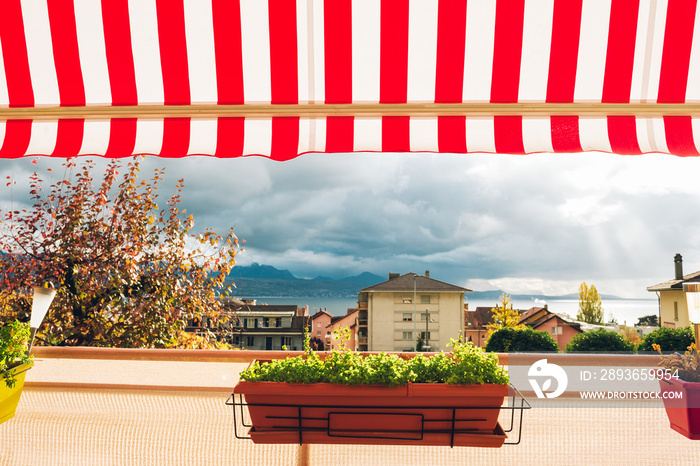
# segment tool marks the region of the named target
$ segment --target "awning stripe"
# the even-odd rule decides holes
[[[435,86],[435,103],[458,103],[462,101],[462,95],[464,75],[467,4],[463,2],[455,2],[448,0],[440,0],[438,4]],[[437,134],[438,138],[438,151],[462,153],[466,152],[466,129],[464,116],[443,116],[438,118]]]
[[[216,65],[217,104],[243,104],[245,100],[244,93],[241,36],[241,11],[238,2],[227,0],[212,0],[213,27]]]
[[[101,2],[102,10],[102,22],[104,26],[104,42],[112,101],[113,105],[136,105],[138,100],[134,64],[134,59],[129,18],[128,0],[105,0]]]
[[[691,48],[697,8],[695,2],[669,2],[666,19],[665,37],[659,82],[658,102],[665,103],[684,103],[687,87],[691,52]],[[665,133],[669,150],[676,154],[685,156],[689,155],[698,156],[698,151],[694,144],[690,117],[672,117],[664,116]]]
[[[34,95],[27,51],[27,45],[24,33],[24,24],[20,0],[9,0],[3,4],[3,14],[0,14],[0,42],[2,47],[3,67],[2,73],[6,86],[0,86],[7,90],[7,94],[3,93],[3,98],[6,94],[8,99],[7,104],[11,107],[32,107],[34,103]]]
[[[324,67],[325,77],[324,99],[326,104],[348,104],[352,102],[352,0],[338,0],[324,4],[324,21],[325,25],[323,41],[324,45]],[[353,117],[328,117],[327,122],[327,142],[325,149],[331,152],[353,152]]]
[[[493,66],[493,75],[491,85],[491,96],[490,101],[494,103],[510,103],[518,101],[523,37],[524,0],[499,0],[496,5],[496,15]],[[522,116],[497,116],[494,120],[495,146],[498,153],[524,154],[522,135]]]
[[[172,158],[196,153],[228,157],[257,154],[285,161],[307,151],[410,151],[527,153],[601,150],[629,154],[659,151],[699,156],[697,142],[700,95],[700,36],[696,1],[582,0],[455,0],[58,0],[44,3],[31,0],[9,0],[0,4],[0,80],[1,156],[94,154],[117,157],[143,152]],[[622,111],[610,104],[629,103]]]
[[[574,98],[576,71],[578,57],[582,7],[582,0],[572,0],[568,2],[558,2],[554,4],[553,14],[551,47],[549,61],[546,102],[572,103]],[[552,147],[555,152],[578,152],[582,151],[579,136],[578,116],[558,116],[551,118]]]

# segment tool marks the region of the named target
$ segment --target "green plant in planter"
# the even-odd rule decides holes
[[[11,369],[17,366],[33,362],[33,356],[27,355],[27,350],[31,334],[30,328],[28,323],[22,323],[16,320],[0,327],[0,372],[3,376],[4,382],[9,388],[13,388],[16,382],[16,377]]]
[[[428,357],[421,355],[405,360],[397,355],[384,353],[364,355],[350,351],[341,343],[341,350],[334,350],[323,361],[315,351],[309,350],[307,334],[304,355],[266,362],[255,361],[251,366],[240,374],[240,380],[254,382],[325,383],[352,385],[380,385],[392,387],[405,385],[409,382],[418,383],[441,383],[461,385],[476,384],[509,384],[509,377],[507,371],[498,365],[498,356],[493,353],[487,353],[470,343],[451,339],[452,349],[448,355],[441,353]]]

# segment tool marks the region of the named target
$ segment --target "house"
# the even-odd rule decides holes
[[[547,306],[543,307],[536,307],[523,311],[518,311],[520,314],[519,323],[530,327],[535,330],[548,332],[557,343],[560,349],[564,349],[575,334],[582,333],[581,325],[574,322],[570,322],[558,315],[549,311]],[[466,341],[472,341],[475,346],[483,347],[487,338],[489,330],[487,326],[493,322],[492,308],[488,307],[478,307],[473,311],[465,311],[465,329],[464,333]]]
[[[558,315],[549,311],[547,306],[544,307],[535,307],[521,312],[519,323],[529,326],[535,330],[548,332],[557,343],[560,349],[564,350],[566,346],[571,340],[576,335],[583,332],[579,323],[569,322]]]
[[[387,281],[360,290],[358,294],[358,350],[363,351],[413,351],[418,337],[424,340],[424,350],[433,351],[449,350],[447,346],[451,338],[457,339],[465,327],[464,310],[464,296],[471,290],[430,278],[428,270],[424,275],[410,273],[402,275],[390,273]]]
[[[326,342],[330,336],[327,333],[333,316],[325,310],[321,309],[311,316],[311,321],[309,331],[309,336],[313,344],[316,343],[316,349],[323,350],[327,349]],[[323,348],[318,343],[318,342],[322,343]]]
[[[303,350],[303,343],[306,329],[309,324],[308,306],[299,309],[296,305],[269,305],[243,304],[232,311],[235,318],[231,331],[230,341],[236,348],[256,350],[280,350],[284,347],[289,350]]]
[[[492,307],[477,307],[474,311],[465,310],[465,324],[464,337],[465,341],[471,341],[476,346],[481,347],[485,346],[486,338],[489,330],[486,326],[493,322]]]
[[[677,253],[674,257],[675,274],[673,279],[647,288],[648,291],[656,293],[658,298],[659,306],[659,325],[662,327],[685,327],[690,325],[688,314],[686,295],[683,289],[683,284],[687,282],[696,282],[700,281],[700,271],[692,273],[687,275],[683,275],[682,255]]]
[[[333,335],[335,331],[345,328],[349,329],[349,339],[344,343],[345,347],[353,351],[357,351],[359,346],[359,340],[358,335],[359,327],[357,322],[360,309],[352,308],[347,310],[346,315],[337,316],[333,316],[324,310],[318,312],[311,317],[311,330],[310,335],[312,339],[317,338],[322,341],[322,349],[319,345],[319,349],[332,350],[341,348],[340,342],[334,339]]]

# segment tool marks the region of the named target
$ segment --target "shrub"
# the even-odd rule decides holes
[[[22,364],[28,364],[33,362],[33,356],[27,354],[27,352],[31,337],[31,332],[29,324],[20,322],[16,320],[5,324],[0,324],[0,374],[6,386],[12,389],[16,382],[16,377],[14,373],[11,369]]]
[[[565,352],[634,352],[634,345],[616,332],[601,329],[594,331],[581,333],[573,337],[571,341],[566,345]]]
[[[548,332],[540,331],[528,327],[524,329],[506,328],[499,329],[491,335],[485,347],[486,351],[493,352],[557,352],[559,349],[557,343]]]
[[[652,345],[657,344],[663,352],[684,352],[690,344],[694,342],[694,333],[691,327],[689,326],[684,328],[678,328],[662,327],[652,332],[646,336],[638,348],[639,351],[654,351]]]
[[[305,355],[266,362],[256,361],[240,374],[240,380],[254,382],[320,383],[330,383],[350,385],[382,385],[391,387],[405,385],[409,382],[428,383],[442,383],[459,385],[492,383],[499,384],[507,384],[509,380],[507,371],[498,365],[498,355],[485,353],[481,348],[473,346],[471,342],[463,343],[452,340],[452,350],[449,355],[442,353],[426,357],[421,354],[406,361],[397,355],[383,353],[364,356],[346,349],[340,351],[334,350],[322,361],[317,353],[308,349]]]

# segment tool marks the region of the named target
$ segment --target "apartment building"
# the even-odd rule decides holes
[[[414,351],[418,337],[423,341],[422,351],[449,351],[448,344],[451,338],[458,338],[464,329],[464,298],[471,290],[430,278],[429,270],[423,275],[412,273],[402,275],[390,273],[387,281],[360,290],[358,294],[358,311],[357,315],[358,333],[358,351]]]

